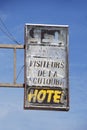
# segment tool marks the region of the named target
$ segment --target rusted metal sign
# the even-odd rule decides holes
[[[66,25],[52,25],[32,24],[26,24],[25,27],[25,84],[24,103],[24,108],[27,109],[38,109],[55,110],[68,111],[69,109],[69,90],[68,62],[68,26]]]

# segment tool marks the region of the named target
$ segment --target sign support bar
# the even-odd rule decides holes
[[[14,84],[16,84],[16,48],[14,48]]]
[[[13,83],[0,83],[0,87],[6,87],[19,88],[23,88],[24,86],[24,84],[20,84],[22,83],[18,84],[16,82],[16,49],[24,49],[24,45],[10,44],[0,44],[0,48],[7,49],[13,49],[14,57],[13,64],[14,68],[13,66],[14,70],[13,81]]]
[[[14,83],[16,84],[12,83],[0,83],[0,87],[4,87],[17,88],[24,88],[24,84],[20,84]]]

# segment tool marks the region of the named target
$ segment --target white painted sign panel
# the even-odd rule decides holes
[[[64,110],[68,110],[69,108],[69,95],[68,88],[69,90],[68,71],[68,26],[45,25],[27,24],[26,23],[25,30],[25,98],[24,105],[25,109],[39,109]]]

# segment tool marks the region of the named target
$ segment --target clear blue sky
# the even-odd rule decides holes
[[[28,130],[26,129],[33,130],[86,130],[87,128],[87,98],[86,100],[87,94],[87,86],[86,82],[87,78],[87,43],[86,39],[87,31],[87,1],[85,0],[0,0],[0,16],[10,31],[17,40],[19,42],[23,44],[24,44],[24,27],[25,23],[57,24],[60,25],[65,24],[69,25],[69,60],[70,64],[69,67],[70,73],[69,71],[70,91],[70,111],[68,112],[49,111],[23,110],[24,91],[23,89],[9,88],[0,88],[0,130]],[[8,51],[0,49],[0,82],[12,82],[13,79],[11,75],[13,74],[12,70],[13,66],[12,67],[13,59],[12,61],[13,55],[12,50]],[[23,65],[23,51],[18,51],[17,62],[18,60],[17,67],[17,73],[19,70]],[[13,40],[12,42],[0,29],[0,43],[9,43],[14,44]],[[23,69],[18,79],[18,83],[23,83]],[[0,27],[3,28],[2,24],[0,22]]]

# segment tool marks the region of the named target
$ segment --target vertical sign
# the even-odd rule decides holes
[[[25,27],[25,83],[24,102],[24,108],[27,109],[38,109],[53,110],[68,111],[69,109],[69,91],[68,64],[68,26],[66,25],[52,25],[32,24],[26,24]]]

